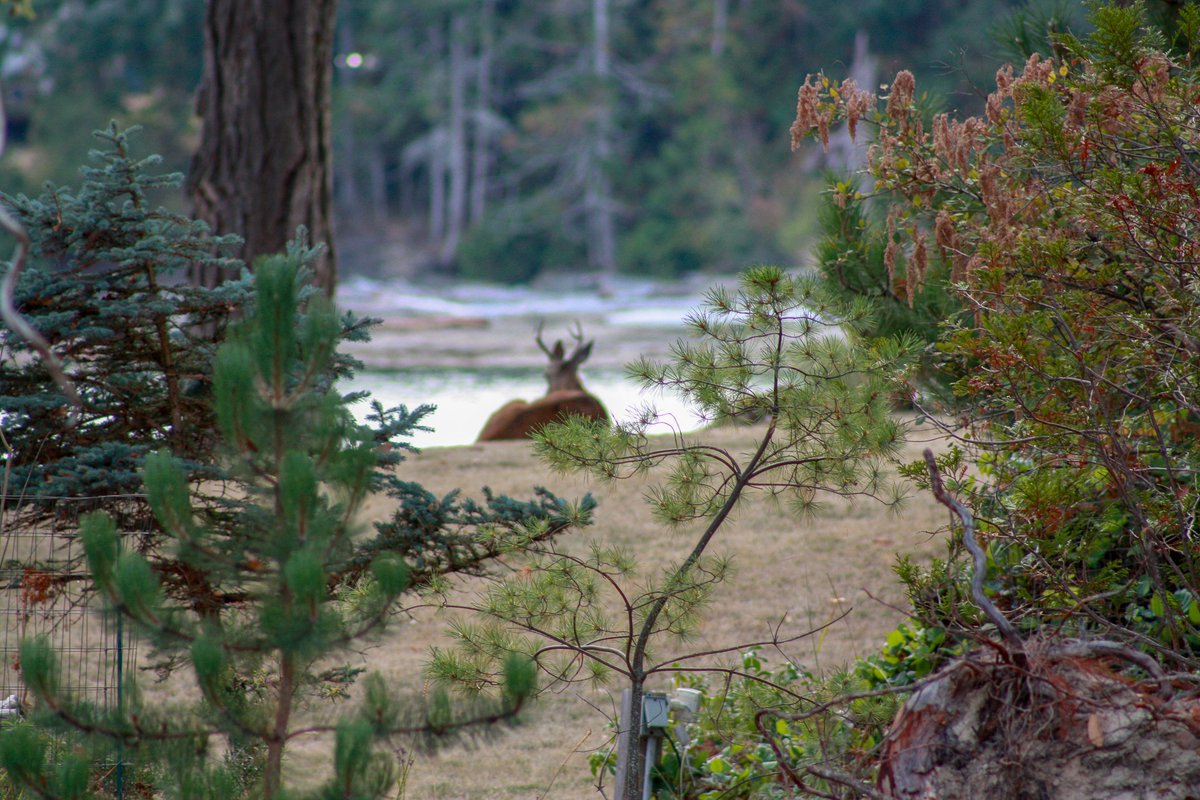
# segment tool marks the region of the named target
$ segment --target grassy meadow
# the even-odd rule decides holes
[[[784,648],[788,657],[818,673],[879,648],[885,634],[902,618],[903,594],[891,570],[897,553],[910,553],[923,561],[943,551],[942,537],[929,534],[946,523],[946,513],[928,496],[912,495],[900,513],[891,513],[871,501],[832,502],[824,515],[808,522],[796,521],[780,504],[752,495],[723,531],[710,552],[732,555],[735,573],[715,594],[696,639],[672,650],[678,654],[769,638],[771,626],[787,615],[784,633],[797,634],[823,625],[846,610],[849,614],[822,634],[804,637]],[[601,687],[577,686],[543,695],[523,713],[518,725],[478,743],[455,746],[434,754],[417,754],[408,777],[405,797],[415,800],[482,800],[486,798],[552,798],[566,800],[599,797],[587,764],[587,754],[605,745],[620,685]],[[573,547],[583,548],[593,538],[628,547],[642,566],[678,561],[692,545],[697,531],[691,528],[672,530],[655,523],[642,499],[646,484],[641,479],[604,484],[578,476],[555,475],[533,457],[526,442],[498,442],[465,447],[430,449],[411,457],[401,467],[401,477],[416,480],[437,494],[457,487],[476,497],[482,485],[518,498],[530,496],[531,486],[543,485],[566,499],[592,492],[599,502],[593,527],[571,533]],[[397,619],[374,648],[362,654],[363,665],[382,674],[397,691],[419,691],[430,645],[447,645],[445,611],[421,607]],[[293,779],[317,780],[330,760],[331,741],[315,738],[295,743],[288,766]],[[725,428],[703,434],[713,442],[739,452],[751,446],[758,428]],[[381,519],[392,513],[387,498],[378,498],[367,509],[368,520]],[[465,581],[456,590],[462,600],[479,591],[478,581]],[[917,459],[925,443],[916,441],[907,448],[906,458]],[[780,663],[781,654],[767,653],[772,663]]]

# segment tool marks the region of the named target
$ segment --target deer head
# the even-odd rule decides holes
[[[568,358],[565,354],[565,348],[562,340],[557,340],[552,348],[548,348],[542,338],[544,323],[539,323],[535,341],[550,360],[544,372],[548,385],[547,393],[558,391],[582,391],[583,387],[577,372],[580,365],[589,357],[594,341],[583,342],[582,329],[577,321],[575,330],[571,331],[571,335],[575,342],[574,350]]]
[[[576,370],[590,355],[593,342],[583,342],[581,327],[577,324],[571,335],[575,342],[574,350],[568,358],[562,340],[556,341],[553,347],[547,347],[542,338],[543,324],[539,324],[535,340],[550,361],[544,373],[548,384],[547,395],[531,402],[512,400],[492,414],[478,437],[479,441],[510,439],[522,439],[551,422],[560,421],[568,416],[581,416],[592,419],[607,421],[607,413],[600,401],[583,389]]]

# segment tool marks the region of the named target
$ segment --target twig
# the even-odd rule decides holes
[[[857,779],[851,776],[832,769],[813,764],[805,767],[806,771],[828,782],[839,784],[859,794],[875,800],[889,800],[889,797]]]
[[[986,555],[975,539],[973,517],[968,509],[946,491],[932,449],[925,449],[924,456],[931,482],[931,489],[938,502],[950,509],[958,516],[963,525],[963,543],[974,558],[971,592],[972,599],[999,631],[1011,649],[1014,662],[1021,666],[1025,664],[1024,643],[1012,625],[984,593],[983,585],[987,569]]]
[[[39,354],[52,378],[66,397],[73,409],[68,418],[68,425],[73,428],[79,421],[82,404],[74,385],[67,376],[60,361],[47,342],[16,310],[13,299],[17,279],[27,260],[31,244],[30,238],[22,224],[0,203],[0,226],[16,240],[16,245],[11,263],[0,285],[0,317],[11,330],[23,339]],[[6,148],[6,138],[5,133],[6,115],[2,100],[0,100],[0,157]]]
[[[572,749],[559,765],[546,787],[544,792],[538,796],[537,800],[544,800],[549,794],[550,790],[565,766],[570,756],[580,752],[580,748],[583,744],[591,735],[592,731],[588,730]]]

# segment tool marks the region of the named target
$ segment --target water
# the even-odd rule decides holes
[[[385,320],[370,343],[346,348],[368,366],[345,390],[366,390],[387,407],[403,404],[412,407],[425,403],[436,405],[438,410],[425,421],[434,431],[416,434],[411,443],[419,447],[471,445],[491,413],[512,399],[535,400],[547,390],[541,373],[547,359],[534,342],[539,322],[544,325],[543,338],[548,347],[558,338],[571,348],[573,332],[582,330],[583,340],[595,340],[592,356],[580,371],[586,388],[602,402],[614,418],[626,419],[651,402],[670,424],[683,431],[696,429],[701,423],[679,398],[641,393],[639,385],[625,376],[624,365],[640,356],[665,358],[670,343],[683,334],[682,318],[701,302],[704,283],[668,284],[625,278],[606,286],[508,287],[473,284],[436,286],[356,278],[347,279],[339,288],[338,306]],[[367,402],[354,409],[361,418],[370,411]]]
[[[386,317],[398,315],[496,319],[518,317],[533,319],[570,315],[588,318],[601,317],[616,325],[677,327],[684,313],[700,304],[704,290],[716,279],[700,276],[688,281],[666,282],[624,277],[606,280],[564,279],[561,285],[509,286],[475,283],[424,284],[401,280],[383,280],[352,275],[338,285],[338,305],[368,315]]]
[[[545,392],[545,384],[536,370],[432,369],[416,368],[384,371],[374,370],[362,372],[348,388],[368,391],[387,408],[403,404],[411,408],[424,403],[436,405],[438,409],[424,421],[434,431],[417,433],[411,441],[417,447],[458,446],[472,444],[491,413],[512,399],[534,400]],[[677,398],[642,393],[639,386],[626,378],[620,370],[602,369],[590,371],[585,378],[589,391],[599,399],[615,419],[632,419],[640,408],[651,402],[664,419],[684,431],[697,429],[701,423],[684,403]],[[366,402],[354,408],[360,419],[370,410]]]

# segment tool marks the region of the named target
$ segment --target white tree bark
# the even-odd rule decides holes
[[[597,120],[594,131],[595,141],[588,169],[584,204],[587,217],[587,247],[589,266],[607,274],[616,273],[615,212],[611,182],[607,171],[612,154],[612,110],[606,97],[603,108],[597,110]],[[601,84],[611,80],[612,70],[610,51],[610,12],[608,0],[593,0],[592,10],[593,22],[593,74]]]
[[[446,160],[449,182],[449,194],[447,200],[445,237],[442,242],[439,254],[439,263],[444,266],[453,262],[466,220],[468,167],[466,144],[466,121],[465,98],[467,75],[467,60],[465,44],[465,18],[460,14],[455,14],[451,23],[449,56],[450,60],[449,101],[449,111]]]
[[[484,121],[490,117],[491,87],[491,68],[494,44],[493,22],[496,0],[483,0],[480,21],[480,47],[476,70],[476,107],[474,134],[472,145],[470,208],[470,221],[473,225],[481,223],[485,213],[488,188],[488,176],[490,165],[490,134]]]
[[[723,55],[728,24],[729,0],[714,0],[712,29],[710,43],[710,53],[715,60]]]

